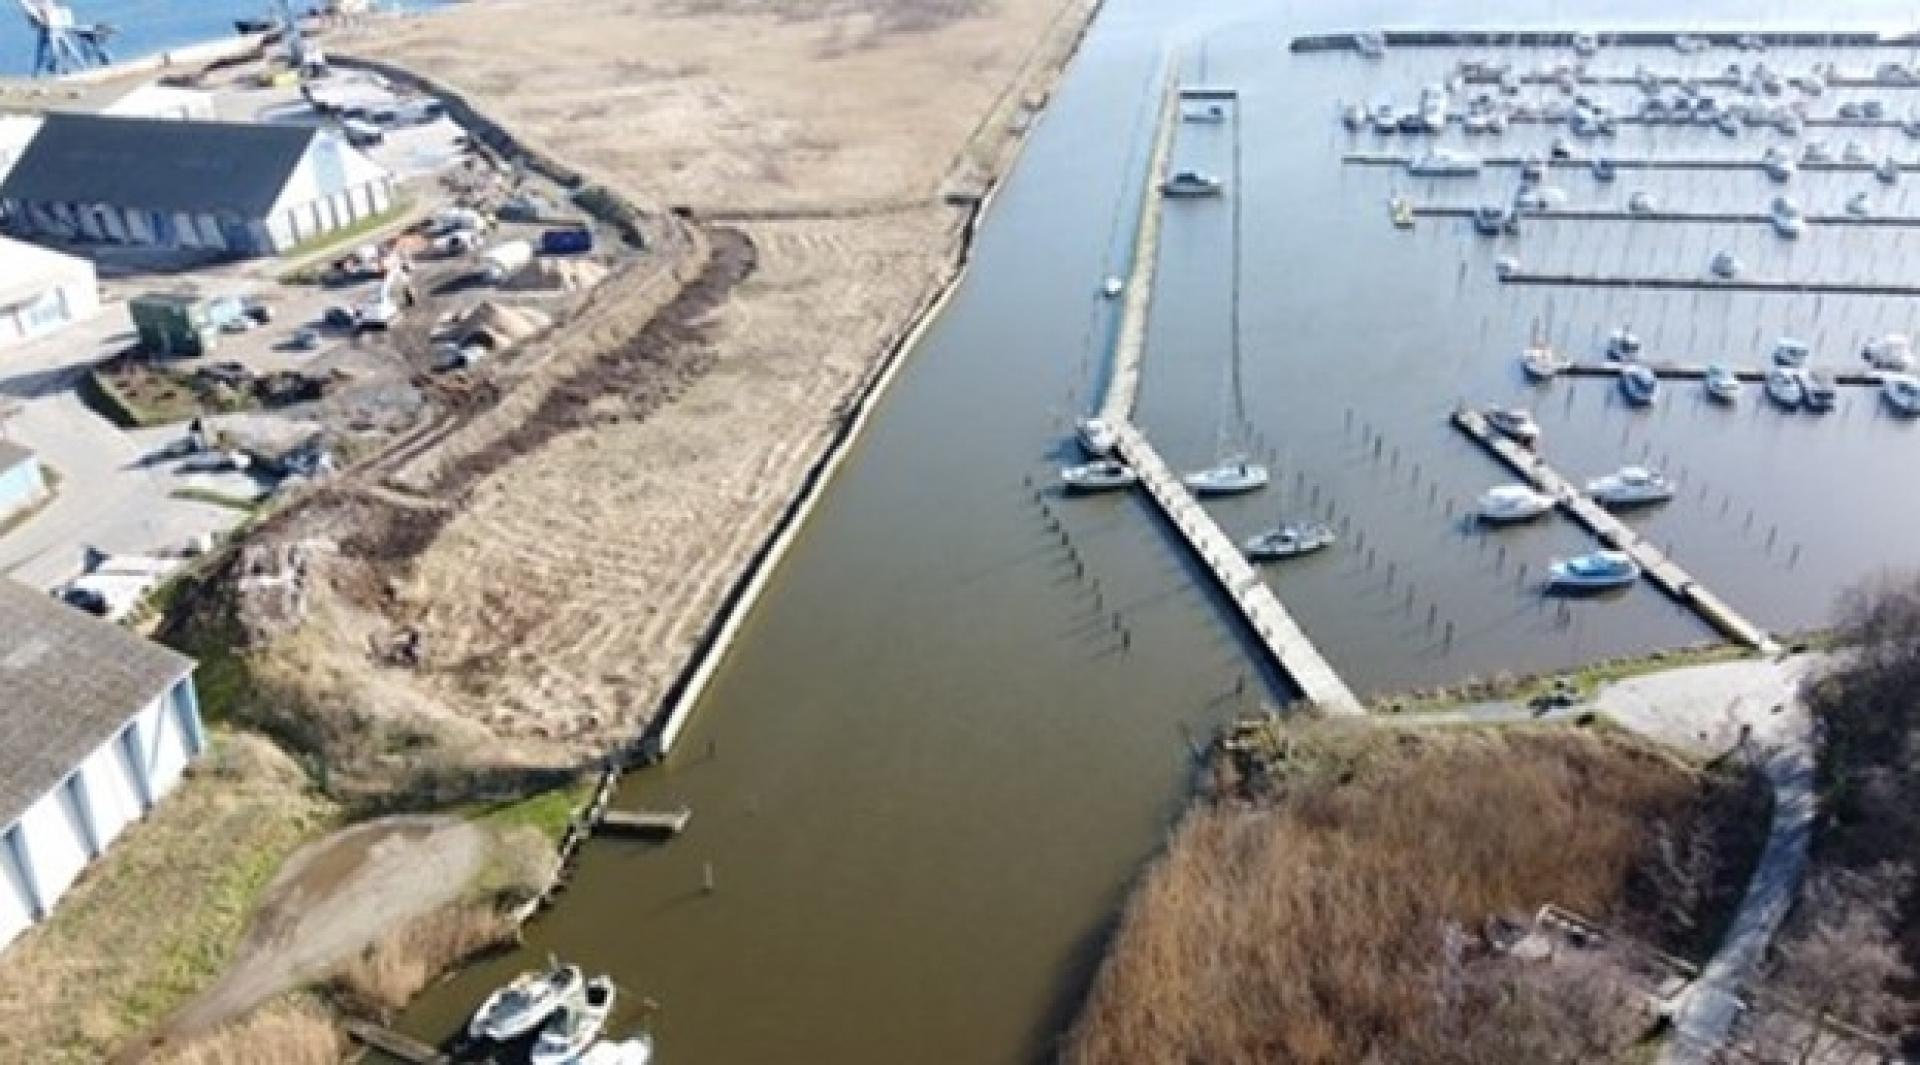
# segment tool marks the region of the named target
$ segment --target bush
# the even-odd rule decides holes
[[[335,998],[347,1012],[383,1020],[402,1007],[439,974],[487,950],[511,942],[515,931],[510,921],[491,904],[464,903],[450,906],[412,921],[371,946],[336,972],[329,986]]]

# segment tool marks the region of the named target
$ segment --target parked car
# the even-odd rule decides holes
[[[331,328],[340,329],[353,329],[358,323],[358,318],[352,309],[342,305],[334,305],[327,308],[322,319],[324,325]]]

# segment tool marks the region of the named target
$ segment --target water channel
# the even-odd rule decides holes
[[[1376,23],[1453,25],[1471,3],[1258,5],[1111,0],[1062,83],[982,231],[973,273],[903,371],[729,655],[668,764],[627,778],[620,805],[693,807],[688,834],[666,847],[595,841],[561,905],[529,926],[526,950],[476,967],[425,996],[405,1025],[435,1039],[452,1031],[489,986],[553,953],[616,975],[627,995],[615,1028],[648,1019],[668,1062],[962,1063],[1043,1060],[1073,1012],[1125,891],[1184,803],[1192,737],[1278,693],[1251,669],[1244,640],[1141,498],[1035,499],[1067,454],[1067,427],[1097,390],[1114,308],[1097,297],[1101,277],[1122,271],[1167,48],[1182,44],[1185,80],[1237,85],[1239,122],[1182,128],[1176,162],[1226,172],[1241,137],[1242,329],[1237,405],[1228,331],[1234,214],[1220,201],[1170,204],[1139,419],[1173,463],[1198,465],[1233,447],[1272,458],[1274,488],[1215,510],[1231,534],[1327,507],[1349,532],[1341,549],[1274,573],[1276,591],[1362,695],[1504,669],[1538,670],[1712,636],[1650,587],[1563,608],[1535,588],[1545,559],[1591,546],[1564,520],[1489,538],[1463,526],[1460,506],[1502,474],[1443,421],[1456,400],[1532,402],[1547,429],[1546,454],[1579,476],[1647,457],[1682,478],[1682,497],[1646,525],[1721,593],[1771,627],[1818,623],[1841,585],[1912,556],[1903,527],[1915,504],[1884,489],[1908,464],[1913,437],[1863,390],[1826,418],[1710,408],[1679,387],[1653,413],[1625,409],[1607,382],[1562,382],[1539,392],[1519,380],[1514,354],[1536,331],[1579,353],[1626,320],[1656,349],[1693,346],[1754,364],[1775,332],[1801,331],[1842,349],[1867,333],[1920,325],[1899,300],[1502,288],[1492,277],[1496,254],[1551,268],[1697,274],[1713,249],[1732,243],[1756,276],[1888,276],[1920,249],[1920,232],[1814,233],[1789,246],[1763,229],[1540,223],[1506,246],[1474,237],[1464,222],[1425,220],[1410,234],[1386,224],[1389,192],[1428,202],[1479,202],[1502,179],[1450,184],[1339,164],[1346,150],[1410,150],[1350,135],[1334,121],[1336,100],[1410,99],[1457,55],[1289,55],[1287,34]],[[1583,175],[1563,181],[1576,202],[1611,200],[1649,183],[1670,203],[1761,210],[1773,191],[1758,173],[1664,174],[1602,190]],[[1611,152],[1758,155],[1764,137],[1631,128]],[[1537,23],[1671,24],[1665,4],[1635,0],[1528,10]],[[1807,176],[1794,191],[1808,204],[1872,179]],[[1797,8],[1723,3],[1724,18],[1790,20]],[[1675,65],[1682,57],[1643,51],[1595,63]],[[1500,149],[1552,139],[1536,130],[1510,133]]]

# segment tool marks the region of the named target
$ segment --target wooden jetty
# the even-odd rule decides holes
[[[673,810],[606,810],[600,819],[600,827],[605,831],[660,838],[670,838],[683,832],[692,816],[691,808],[683,806]]]
[[[1591,363],[1573,363],[1560,371],[1562,376],[1618,378],[1627,365],[1643,365],[1661,379],[1700,380],[1706,378],[1707,365],[1665,362],[1645,363],[1595,362]],[[1873,371],[1846,371],[1830,374],[1829,378],[1835,385],[1879,388],[1883,384],[1885,373]],[[1764,383],[1768,372],[1764,368],[1729,366],[1736,377],[1743,382]]]
[[[1742,31],[1721,28],[1713,30],[1638,30],[1594,32],[1594,39],[1600,48],[1673,48],[1681,38],[1697,39],[1717,48],[1739,48],[1743,38],[1755,38],[1769,48],[1803,47],[1902,48],[1920,47],[1920,38],[1913,34],[1886,34],[1870,31],[1792,31],[1773,29]],[[1376,31],[1386,48],[1444,47],[1545,47],[1572,48],[1577,34],[1575,30],[1410,29]],[[1359,51],[1361,38],[1375,34],[1364,30],[1293,37],[1288,46],[1292,52]]]
[[[1298,688],[1305,699],[1323,712],[1339,715],[1365,714],[1362,704],[1308,638],[1254,568],[1149,443],[1138,428],[1123,422],[1118,429],[1119,449],[1123,458],[1136,470],[1150,497],[1233,603],[1271,660]]]
[[[1903,297],[1920,296],[1920,283],[1792,281],[1773,279],[1611,275],[1550,274],[1522,271],[1511,271],[1498,276],[1501,283],[1523,285],[1693,291],[1718,291],[1802,295],[1850,295]]]
[[[343,1022],[349,1036],[357,1042],[384,1055],[415,1065],[448,1065],[452,1059],[434,1047],[386,1027],[362,1020],[350,1018]]]
[[[1519,220],[1598,222],[1740,224],[1773,225],[1773,216],[1765,213],[1664,211],[1641,213],[1619,210],[1549,208],[1538,210],[1523,210]],[[1803,215],[1803,219],[1808,225],[1865,228],[1879,227],[1910,228],[1920,227],[1920,216],[1860,216],[1845,214]],[[1478,208],[1458,205],[1427,205],[1412,208],[1415,217],[1450,218],[1472,218]]]
[[[1765,632],[1712,593],[1651,542],[1581,492],[1535,453],[1495,431],[1478,412],[1463,407],[1455,411],[1452,421],[1457,428],[1476,441],[1536,489],[1553,496],[1564,511],[1608,547],[1629,554],[1641,568],[1645,577],[1675,600],[1687,606],[1726,637],[1766,654],[1778,654],[1780,646]]]

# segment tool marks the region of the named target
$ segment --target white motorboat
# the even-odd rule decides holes
[[[1319,551],[1333,544],[1337,538],[1333,529],[1322,523],[1314,522],[1302,524],[1287,524],[1252,537],[1243,544],[1243,551],[1252,561],[1277,561],[1298,557]]]
[[[1138,473],[1125,463],[1111,459],[1100,459],[1085,464],[1066,467],[1059,472],[1062,484],[1069,492],[1086,493],[1124,489],[1136,485],[1139,480]]]
[[[1627,553],[1613,550],[1602,550],[1571,558],[1553,560],[1549,567],[1548,586],[1550,590],[1567,591],[1582,591],[1603,590],[1628,586],[1636,581],[1640,575],[1640,568]]]
[[[582,993],[583,978],[579,967],[570,965],[557,965],[547,972],[526,972],[492,993],[470,1020],[468,1030],[469,1037],[497,1042],[508,1042],[534,1031],[567,1002]]]
[[[1670,501],[1676,493],[1671,483],[1658,471],[1642,466],[1625,466],[1612,474],[1590,480],[1586,486],[1586,492],[1596,502],[1611,509],[1647,505]]]
[[[1437,148],[1426,154],[1415,158],[1407,164],[1408,173],[1415,176],[1430,177],[1452,177],[1475,176],[1481,172],[1483,161],[1479,156],[1473,153],[1453,149]]]
[[[586,982],[581,994],[564,1005],[547,1021],[529,1054],[529,1065],[573,1065],[598,1038],[613,1007],[616,991],[611,977],[599,976]]]
[[[1851,215],[1864,218],[1872,215],[1871,197],[1869,193],[1861,191],[1848,198],[1845,204],[1845,210]]]
[[[1239,459],[1183,475],[1182,482],[1198,496],[1208,496],[1239,494],[1260,489],[1268,483],[1268,471],[1265,466]]]
[[[1740,130],[1740,125],[1738,115],[1736,111],[1730,109],[1721,111],[1714,119],[1714,125],[1724,134],[1731,136],[1737,136]]]
[[[1181,115],[1183,121],[1195,123],[1219,123],[1225,121],[1226,113],[1224,106],[1218,103],[1210,103],[1200,107],[1184,109]]]
[[[1806,343],[1791,337],[1782,337],[1777,339],[1771,355],[1774,364],[1786,367],[1801,367],[1810,359],[1810,348]]]
[[[1773,199],[1770,209],[1770,221],[1777,234],[1790,239],[1799,237],[1805,229],[1805,218],[1799,206],[1788,197],[1783,196]]]
[[[1352,131],[1357,131],[1368,122],[1368,111],[1363,105],[1356,103],[1349,103],[1342,110],[1342,121],[1346,128]]]
[[[1890,185],[1898,182],[1901,170],[1900,165],[1892,156],[1888,156],[1875,166],[1874,175],[1881,183]]]
[[[578,1059],[580,1065],[651,1065],[653,1058],[653,1042],[650,1036],[642,1034],[624,1040],[599,1042],[590,1047],[587,1052]]]
[[[1724,250],[1715,254],[1709,265],[1710,272],[1715,276],[1724,280],[1734,280],[1743,272],[1744,265],[1739,258],[1729,251]]]
[[[1493,236],[1516,232],[1518,228],[1518,219],[1515,213],[1505,206],[1496,204],[1483,204],[1475,209],[1473,217],[1473,225],[1476,231],[1484,235]]]
[[[1367,30],[1354,33],[1352,37],[1353,47],[1364,57],[1376,59],[1385,55],[1387,48],[1387,40],[1384,32],[1377,30]]]
[[[1590,165],[1593,177],[1597,180],[1603,182],[1612,182],[1616,176],[1616,168],[1613,161],[1603,156],[1597,156],[1592,159]]]
[[[1897,414],[1907,417],[1920,416],[1920,378],[1908,373],[1889,373],[1882,377],[1881,389],[1884,400]]]
[[[1832,153],[1825,140],[1815,139],[1809,141],[1803,146],[1801,159],[1804,164],[1824,164],[1832,161]]]
[[[1841,155],[1842,162],[1854,165],[1860,165],[1868,162],[1869,157],[1866,147],[1860,142],[1856,140],[1849,140],[1843,147]]]
[[[1509,278],[1520,270],[1522,265],[1518,257],[1510,256],[1500,256],[1494,263],[1496,277],[1503,279]]]
[[[1625,366],[1619,376],[1619,388],[1629,403],[1638,406],[1649,406],[1657,400],[1660,388],[1660,379],[1654,371],[1643,364],[1633,363]]]
[[[1101,291],[1103,296],[1110,299],[1115,298],[1122,294],[1125,288],[1125,280],[1117,276],[1109,276],[1103,283]]]
[[[1541,436],[1541,429],[1529,411],[1523,408],[1511,407],[1490,407],[1483,413],[1487,423],[1498,432],[1524,445],[1533,445]]]
[[[1706,393],[1710,398],[1719,402],[1731,404],[1737,401],[1743,387],[1740,379],[1734,371],[1724,365],[1714,364],[1707,367],[1703,380]]]
[[[1554,497],[1527,485],[1509,484],[1493,487],[1479,497],[1475,512],[1481,521],[1497,524],[1529,521],[1550,511],[1556,505]]]
[[[1810,413],[1826,413],[1832,411],[1837,403],[1837,390],[1833,381],[1827,373],[1817,370],[1801,370],[1803,395],[1802,404]]]
[[[1761,167],[1771,179],[1777,182],[1784,182],[1789,180],[1798,169],[1794,161],[1784,150],[1774,146],[1762,155]]]
[[[1914,359],[1911,339],[1906,334],[1890,333],[1870,341],[1862,348],[1862,357],[1875,369],[1888,371],[1905,372],[1913,367]]]
[[[1535,182],[1544,180],[1548,169],[1547,161],[1536,153],[1526,157],[1522,162],[1521,175],[1524,181]]]
[[[1623,327],[1613,330],[1609,335],[1605,355],[1611,360],[1632,362],[1638,358],[1642,349],[1641,339],[1629,329]]]
[[[1527,377],[1536,381],[1550,380],[1572,365],[1571,360],[1557,352],[1551,347],[1541,344],[1534,344],[1525,349],[1520,359],[1522,368]]]
[[[1801,370],[1777,366],[1768,371],[1765,383],[1765,391],[1771,399],[1782,407],[1789,410],[1797,409],[1803,403],[1805,393]]]
[[[1219,195],[1223,187],[1220,179],[1212,175],[1193,170],[1180,170],[1175,172],[1162,183],[1161,189],[1164,195],[1171,197],[1205,197]]]
[[[1633,193],[1629,198],[1627,206],[1629,213],[1643,215],[1658,212],[1658,202],[1651,192],[1641,190]]]
[[[1114,427],[1103,419],[1096,417],[1087,417],[1079,420],[1076,424],[1076,437],[1083,450],[1092,458],[1108,458],[1118,449],[1118,436]]]

